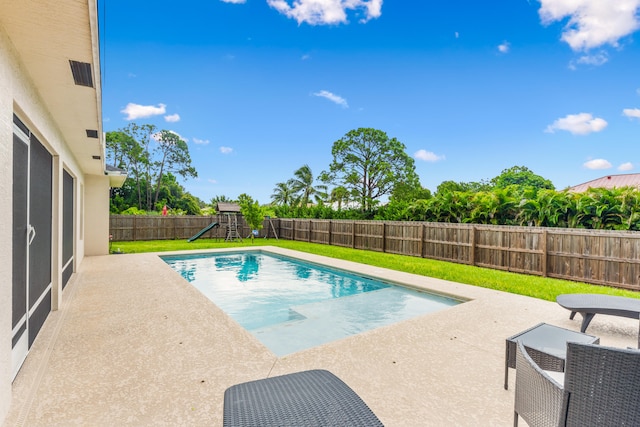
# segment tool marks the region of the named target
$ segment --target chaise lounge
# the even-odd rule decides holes
[[[224,395],[223,427],[271,426],[292,427],[316,426],[331,427],[357,426],[370,427],[383,426],[380,421],[356,393],[341,380],[329,371],[319,369],[300,372],[237,384],[228,388]]]
[[[564,294],[557,296],[556,300],[559,305],[571,311],[570,319],[573,319],[576,313],[580,313],[583,318],[580,331],[584,334],[591,321],[596,314],[603,314],[631,318],[636,319],[640,319],[640,299],[598,294]],[[639,332],[639,349],[640,347],[640,330]]]

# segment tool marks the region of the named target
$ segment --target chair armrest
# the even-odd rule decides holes
[[[516,358],[516,371],[514,411],[515,415],[514,425],[517,425],[517,416],[521,417],[531,426],[557,426],[560,419],[564,393],[563,386],[554,379],[538,366],[528,354],[523,344],[518,342]]]

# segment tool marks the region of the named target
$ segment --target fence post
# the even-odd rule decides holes
[[[475,256],[476,242],[475,244],[476,236],[476,228],[477,227],[473,226],[471,227],[470,240],[469,259],[470,265],[475,266]]]
[[[548,233],[547,230],[543,230],[541,246],[542,253],[541,266],[542,273],[543,277],[548,277],[547,264],[548,245],[547,241],[548,237]]]
[[[356,220],[352,221],[352,248],[356,249],[354,248],[356,247],[355,240],[356,235],[355,230],[355,221]]]
[[[382,225],[382,252],[385,253],[386,251],[386,222],[383,222]]]
[[[176,240],[177,238],[177,232],[176,221],[177,217],[175,216],[174,215],[172,219],[173,225],[173,239]]]
[[[426,226],[423,222],[421,225],[421,236],[419,248],[420,257],[423,258],[425,257],[425,245],[424,243],[426,239]]]
[[[329,220],[328,227],[328,245],[331,245],[332,243],[332,220]]]
[[[311,242],[312,226],[312,220],[309,220],[308,230],[308,242]]]
[[[136,217],[137,216],[133,215],[133,241],[136,241],[137,239],[137,228]]]
[[[296,241],[296,226],[295,228],[296,222],[294,218],[292,218],[292,219],[292,240]]]

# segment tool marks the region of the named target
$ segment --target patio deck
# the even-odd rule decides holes
[[[569,320],[569,312],[552,302],[331,259],[330,264],[472,300],[464,304],[286,356],[278,358],[183,279],[154,254],[127,254],[87,258],[65,289],[63,308],[51,313],[13,385],[13,402],[5,426],[135,425],[222,426],[223,393],[226,388],[237,383],[309,369],[329,369],[356,391],[386,426],[512,426],[515,375],[510,375],[510,390],[503,390],[505,338],[541,322],[579,331],[581,319]],[[587,333],[601,337],[601,345],[637,346],[638,320],[599,315],[592,323]],[[297,253],[300,258],[321,261],[327,258]],[[289,250],[270,248],[275,252],[289,254]]]

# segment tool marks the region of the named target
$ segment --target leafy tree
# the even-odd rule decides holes
[[[415,169],[414,160],[406,153],[406,146],[395,138],[389,138],[385,132],[370,128],[360,128],[351,131],[333,144],[332,151],[333,159],[328,171],[324,171],[321,175],[322,181],[343,186],[355,195],[363,211],[370,212],[383,196],[389,196],[398,182],[414,185],[419,181]]]
[[[151,190],[151,172],[152,162],[151,158],[152,154],[150,148],[153,136],[156,132],[156,126],[149,124],[139,125],[135,123],[131,123],[126,127],[120,131],[130,136],[135,142],[129,153],[129,165],[130,171],[135,179],[138,197],[138,205],[139,209],[150,209]],[[144,199],[141,193],[144,187]]]
[[[133,137],[122,131],[110,131],[105,134],[106,150],[106,162],[110,165],[119,168],[126,169],[130,167],[132,157],[139,156],[139,145]]]
[[[432,197],[430,190],[421,186],[419,182],[420,181],[408,182],[401,181],[396,183],[391,194],[390,201],[395,202],[403,201],[410,202],[422,199],[428,199]]]
[[[160,133],[155,135],[158,144],[155,150],[156,159],[153,163],[153,179],[156,183],[153,201],[147,200],[148,209],[153,210],[157,202],[163,177],[167,173],[176,173],[183,178],[193,177],[197,177],[197,173],[194,167],[191,166],[191,159],[188,148],[187,143],[179,137],[176,133],[162,129]]]
[[[154,125],[130,123],[126,128],[116,131],[106,132],[106,158],[114,166],[126,169],[129,175],[121,189],[113,189],[111,196],[112,203],[111,208],[112,212],[121,212],[132,206],[136,206],[138,210],[155,211],[160,199],[169,206],[185,194],[184,190],[175,180],[174,174],[178,174],[184,178],[198,176],[195,170],[191,165],[191,160],[186,143],[174,133],[165,130],[158,132]],[[171,174],[169,181],[165,179]],[[194,211],[191,207],[188,211]]]
[[[179,209],[184,212],[188,215],[200,215],[201,211],[199,202],[198,198],[190,194],[186,194],[175,202],[175,208]]]
[[[107,142],[106,146],[107,150],[106,157],[114,161],[113,166],[120,167],[124,166],[135,182],[135,187],[137,195],[137,205],[138,209],[143,209],[142,186],[142,182],[145,177],[144,171],[149,163],[148,151],[144,148],[156,128],[152,125],[145,125],[139,126],[132,122],[127,128],[119,131],[111,132],[107,132],[106,137]],[[141,144],[141,140],[146,142]]]
[[[252,230],[259,230],[263,228],[263,221],[266,212],[264,208],[259,205],[258,201],[255,201],[248,195],[244,193],[238,197],[240,206],[241,212],[245,220],[251,229]],[[251,239],[254,240],[254,234],[251,232]]]
[[[438,186],[436,190],[436,194],[442,194],[448,192],[456,191],[465,192],[472,192],[489,191],[492,186],[487,181],[473,182],[457,182],[448,180],[450,181],[444,181]]]
[[[162,183],[160,187],[159,196],[155,211],[161,212],[163,206],[165,205],[170,208],[170,214],[175,214],[198,215],[202,214],[201,207],[203,203],[200,199],[186,192],[182,186],[177,181],[175,176],[168,172],[162,179]]]
[[[531,170],[524,166],[514,166],[510,168],[503,170],[499,176],[493,178],[490,182],[493,187],[502,189],[514,185],[521,189],[528,188],[533,188],[538,190],[543,189],[549,189],[554,190],[555,188],[551,181],[533,173]]]

